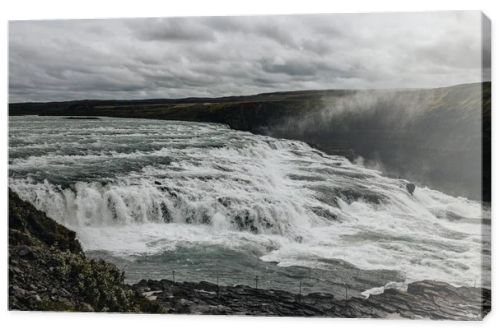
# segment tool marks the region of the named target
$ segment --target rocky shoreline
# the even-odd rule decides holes
[[[351,298],[347,300],[341,300],[330,294],[320,293],[312,293],[305,295],[294,294],[280,290],[256,289],[245,285],[231,286],[220,286],[207,282],[191,283],[187,282],[179,283],[168,280],[143,280],[132,286],[138,294],[162,306],[167,313],[272,316],[336,317],[355,318],[397,318],[422,319],[481,320],[490,310],[491,295],[489,290],[474,288],[456,288],[446,283],[434,281],[422,281],[411,283],[406,291],[390,289],[379,295],[374,295],[367,298]]]
[[[386,289],[384,293],[365,298],[353,298],[343,300],[331,294],[317,293],[301,295],[279,290],[256,289],[248,286],[220,286],[207,282],[175,282],[168,280],[142,280],[134,285],[124,284],[124,274],[114,265],[101,260],[88,259],[83,252],[74,232],[60,225],[9,190],[9,310],[101,312],[159,313],[275,316],[340,317],[481,320],[491,310],[491,291],[487,289],[464,287],[457,288],[445,283],[434,281],[422,281],[409,284],[407,291]]]

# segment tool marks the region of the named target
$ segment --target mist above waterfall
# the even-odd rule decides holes
[[[393,177],[403,177],[418,183],[459,195],[475,199],[489,199],[489,194],[482,189],[483,156],[481,148],[483,144],[483,122],[489,122],[489,115],[482,113],[482,96],[485,86],[478,84],[428,90],[383,90],[347,91],[342,94],[325,94],[306,112],[294,114],[266,128],[268,134],[287,138],[303,140],[327,152],[341,154],[353,160],[361,156],[365,163],[372,166],[376,165],[384,167],[383,171]]]

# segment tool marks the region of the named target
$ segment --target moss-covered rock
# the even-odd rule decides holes
[[[82,247],[76,239],[76,233],[68,229],[47,217],[45,213],[37,210],[29,203],[20,199],[13,191],[9,189],[9,231],[16,231],[19,233],[12,233],[9,237],[9,244],[13,245],[26,243],[25,236],[32,236],[32,237],[48,246],[53,246],[60,250],[64,251],[68,250],[75,253],[82,253]]]
[[[144,298],[124,283],[124,275],[116,266],[101,260],[92,260],[86,258],[78,241],[75,237],[75,233],[58,224],[27,202],[23,201],[13,192],[9,190],[9,309],[17,310],[86,311],[131,312],[142,312],[155,313],[162,312],[163,308]]]

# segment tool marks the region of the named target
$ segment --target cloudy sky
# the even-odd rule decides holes
[[[14,21],[9,24],[9,94],[11,102],[83,99],[130,99],[241,95],[285,90],[352,88],[405,88],[434,87],[481,81],[481,15],[477,12],[442,12],[438,13],[389,14],[357,14],[239,17],[153,18],[143,19],[29,21]]]

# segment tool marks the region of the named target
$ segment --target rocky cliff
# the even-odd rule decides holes
[[[13,192],[9,190],[9,309],[13,310],[66,311],[98,311],[121,312],[161,312],[161,308],[139,295],[129,286],[123,284],[123,273],[112,264],[101,261],[90,260],[86,258],[76,237],[75,233],[58,224],[27,202],[23,201]]]

